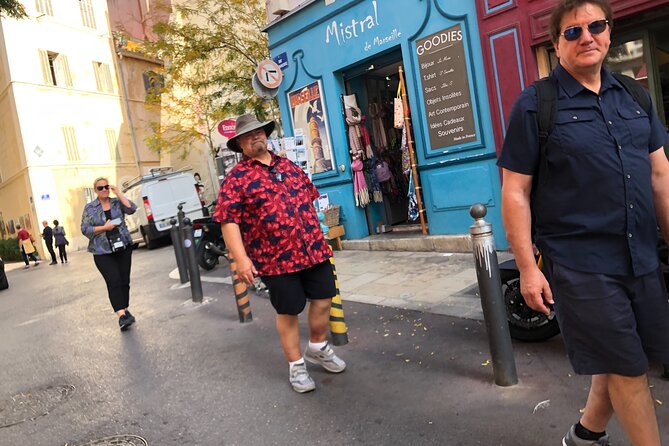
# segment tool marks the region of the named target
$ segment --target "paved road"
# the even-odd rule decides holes
[[[138,322],[130,331],[121,334],[106,297],[105,286],[88,253],[72,253],[70,264],[9,271],[10,289],[0,292],[0,422],[0,433],[0,445],[82,445],[110,435],[133,434],[145,437],[150,445],[380,445],[557,445],[568,426],[578,418],[588,380],[571,374],[559,337],[543,344],[514,344],[520,384],[506,389],[494,385],[484,326],[480,321],[358,303],[344,302],[351,343],[337,350],[350,366],[341,376],[311,368],[318,390],[304,396],[292,392],[287,381],[287,371],[274,330],[273,313],[267,299],[252,298],[253,323],[239,324],[230,285],[204,283],[205,305],[191,304],[189,289],[174,289],[168,274],[174,267],[170,246],[153,251],[137,250],[133,258],[131,305]],[[651,378],[665,444],[669,444],[669,383]],[[616,423],[609,430],[617,445],[627,445]]]

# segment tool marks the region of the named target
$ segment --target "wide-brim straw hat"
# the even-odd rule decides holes
[[[237,118],[235,126],[235,136],[229,139],[226,146],[232,151],[239,153],[244,152],[238,143],[238,138],[244,134],[260,128],[263,128],[268,138],[275,128],[275,121],[260,122],[253,114],[244,114]]]

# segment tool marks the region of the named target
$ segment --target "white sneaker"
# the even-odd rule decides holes
[[[34,266],[38,266],[40,263],[40,261],[35,261]]]
[[[29,269],[30,267],[30,265],[26,265],[25,264],[24,269]]]
[[[334,373],[339,373],[344,371],[346,367],[346,363],[334,353],[334,351],[328,341],[326,345],[319,350],[311,350],[308,345],[303,355],[306,360],[311,363],[320,365],[328,371]]]
[[[315,390],[315,383],[308,373],[305,363],[293,365],[290,369],[289,380],[294,390],[299,393],[303,393]]]

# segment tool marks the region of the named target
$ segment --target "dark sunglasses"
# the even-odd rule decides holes
[[[606,28],[609,23],[609,21],[605,19],[601,19],[592,22],[587,25],[588,31],[591,35],[597,35],[603,32]],[[565,29],[560,35],[564,37],[568,41],[574,41],[580,38],[582,34],[583,30],[583,26],[574,26]]]
[[[102,186],[98,186],[95,188],[99,191],[105,190],[109,190],[110,186],[109,185],[106,185]]]

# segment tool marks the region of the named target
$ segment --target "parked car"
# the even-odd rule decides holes
[[[9,285],[7,277],[5,271],[4,263],[1,257],[0,259],[0,290],[3,290],[9,288]]]
[[[148,249],[153,249],[160,238],[169,237],[170,219],[176,218],[179,204],[183,205],[184,215],[192,220],[203,217],[203,209],[197,191],[197,183],[192,172],[188,170],[173,171],[170,167],[153,168],[148,174],[123,183],[122,188],[124,194],[138,206],[137,212],[126,216],[126,224],[134,243],[144,242]]]

